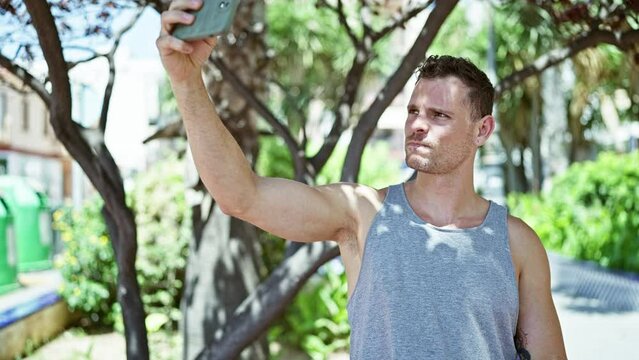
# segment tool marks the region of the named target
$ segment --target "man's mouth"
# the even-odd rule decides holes
[[[408,142],[407,142],[406,146],[410,148],[420,148],[418,147],[430,148],[430,146],[426,144],[420,142],[414,141],[410,141]]]

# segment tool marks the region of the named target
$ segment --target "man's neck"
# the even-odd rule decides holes
[[[416,213],[430,223],[437,226],[470,227],[478,225],[483,219],[487,210],[487,202],[474,191],[472,170],[468,173],[458,173],[441,175],[437,174],[418,173],[416,180],[407,185],[406,192],[412,207]]]

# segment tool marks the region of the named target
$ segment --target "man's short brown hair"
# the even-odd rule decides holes
[[[478,120],[487,115],[492,114],[493,101],[494,97],[494,87],[486,74],[475,66],[471,61],[465,58],[456,57],[445,55],[440,56],[436,55],[431,55],[423,62],[419,66],[416,71],[418,77],[418,81],[423,78],[429,79],[442,78],[450,76],[454,76],[461,80],[469,89],[468,94],[468,100],[471,107],[471,115],[473,120]]]

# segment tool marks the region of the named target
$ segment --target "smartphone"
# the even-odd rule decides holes
[[[176,25],[172,35],[182,40],[189,41],[210,37],[228,32],[233,22],[240,0],[203,0],[203,4],[201,8],[194,13],[195,19],[190,25],[180,24]]]

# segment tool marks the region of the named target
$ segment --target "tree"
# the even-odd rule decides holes
[[[636,55],[636,46],[639,35],[637,16],[639,5],[636,1],[623,2],[601,1],[591,6],[575,1],[531,1],[527,4],[519,2],[509,2],[503,5],[504,13],[510,16],[496,18],[496,26],[502,26],[501,31],[496,31],[498,74],[503,80],[497,85],[498,112],[502,125],[498,134],[507,155],[507,191],[539,191],[543,181],[543,169],[540,150],[541,130],[545,125],[543,121],[562,121],[563,119],[544,119],[542,113],[543,103],[541,93],[543,82],[539,75],[545,70],[568,59],[572,60],[577,75],[586,75],[578,64],[586,62],[594,66],[590,70],[606,69],[607,75],[600,71],[599,82],[609,84],[613,82],[624,88],[630,88],[619,78],[612,62],[607,66],[602,64],[600,60],[612,57],[596,55],[608,53],[612,47],[618,52],[626,53],[627,61],[621,66],[630,69],[637,66]],[[570,105],[568,123],[565,128],[571,135],[569,157],[570,162],[583,158],[588,151],[584,136],[585,127],[579,124],[584,105],[583,97],[588,97],[597,87],[592,84],[588,87],[581,80],[591,78],[595,74],[591,72],[586,77],[577,76],[578,83],[569,99],[576,100]],[[532,154],[531,184],[526,177],[523,157],[525,150]],[[520,155],[516,162],[512,157],[513,153]],[[513,81],[524,86],[514,87]]]
[[[136,227],[133,213],[125,201],[125,192],[120,172],[104,142],[104,134],[107,124],[107,115],[115,76],[114,55],[122,35],[132,26],[140,13],[118,33],[113,35],[113,44],[111,50],[104,54],[95,53],[85,61],[104,56],[109,62],[109,81],[106,87],[98,127],[93,129],[82,127],[72,119],[69,70],[79,63],[66,61],[60,36],[71,33],[71,25],[53,14],[67,13],[80,4],[61,2],[50,4],[43,0],[28,0],[23,3],[2,2],[3,14],[10,13],[18,23],[30,23],[37,34],[37,40],[48,67],[48,81],[41,81],[6,56],[0,53],[0,64],[19,77],[38,94],[49,108],[51,125],[57,137],[82,168],[104,201],[102,211],[117,261],[118,273],[117,295],[123,314],[128,358],[145,359],[149,357],[144,311],[135,269],[135,258],[137,250]],[[112,17],[112,10],[126,6],[110,1],[102,5],[95,22],[85,27],[85,34],[109,33],[110,29],[103,24]],[[27,60],[33,59],[35,46],[27,40],[19,46]],[[3,34],[5,41],[10,42],[14,34]]]

